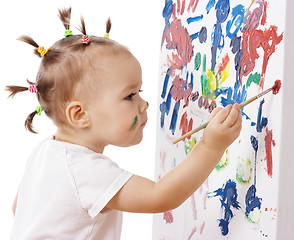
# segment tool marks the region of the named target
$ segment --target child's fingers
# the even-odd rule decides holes
[[[240,112],[240,108],[239,104],[235,103],[237,104],[232,105],[234,106],[232,107],[230,112],[227,117],[223,123],[228,127],[233,127],[236,122],[238,118]]]
[[[208,120],[209,121],[216,116],[218,112],[220,112],[223,108],[218,107],[214,109],[210,114]]]
[[[228,105],[220,111],[219,111],[215,117],[216,121],[220,123],[223,123],[225,121],[229,114],[231,110],[232,106],[231,104],[229,105]]]

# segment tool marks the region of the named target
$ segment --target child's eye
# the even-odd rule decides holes
[[[137,93],[132,93],[125,98],[127,100],[132,100],[133,98],[136,94]],[[143,92],[143,90],[139,90],[139,93]]]
[[[125,98],[127,100],[132,100],[133,98],[136,94],[137,93],[132,93]]]

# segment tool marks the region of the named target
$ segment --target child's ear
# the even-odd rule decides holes
[[[79,128],[83,128],[88,127],[90,122],[89,119],[88,115],[84,108],[82,103],[78,101],[74,101],[70,103],[69,103],[66,109],[66,117],[68,122],[71,126]]]

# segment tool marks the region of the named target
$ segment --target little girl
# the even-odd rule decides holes
[[[35,133],[32,123],[34,117],[43,111],[57,125],[57,132],[37,145],[28,160],[14,205],[15,219],[11,239],[16,240],[52,239],[73,240],[91,239],[108,240],[120,239],[122,220],[122,211],[145,213],[156,213],[168,211],[181,205],[206,179],[220,159],[226,149],[240,134],[242,118],[239,104],[230,105],[223,109],[217,108],[210,115],[210,123],[204,131],[202,138],[186,158],[157,182],[132,174],[124,170],[102,153],[108,144],[126,147],[140,143],[143,136],[143,129],[147,121],[147,113],[148,103],[140,97],[142,81],[140,64],[127,48],[109,38],[111,23],[108,19],[105,37],[87,36],[84,21],[81,17],[80,35],[72,35],[70,28],[70,20],[71,8],[59,10],[59,16],[66,28],[65,37],[46,49],[38,45],[31,37],[25,36],[20,37],[21,40],[35,47],[35,53],[42,58],[35,83],[28,81],[28,87],[7,86],[11,97],[20,92],[28,90],[37,96],[40,106],[27,117],[25,125],[28,130]]]

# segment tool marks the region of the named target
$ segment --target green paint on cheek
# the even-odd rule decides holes
[[[136,116],[132,125],[129,130],[133,130],[134,129],[136,125],[138,120],[138,116]]]

